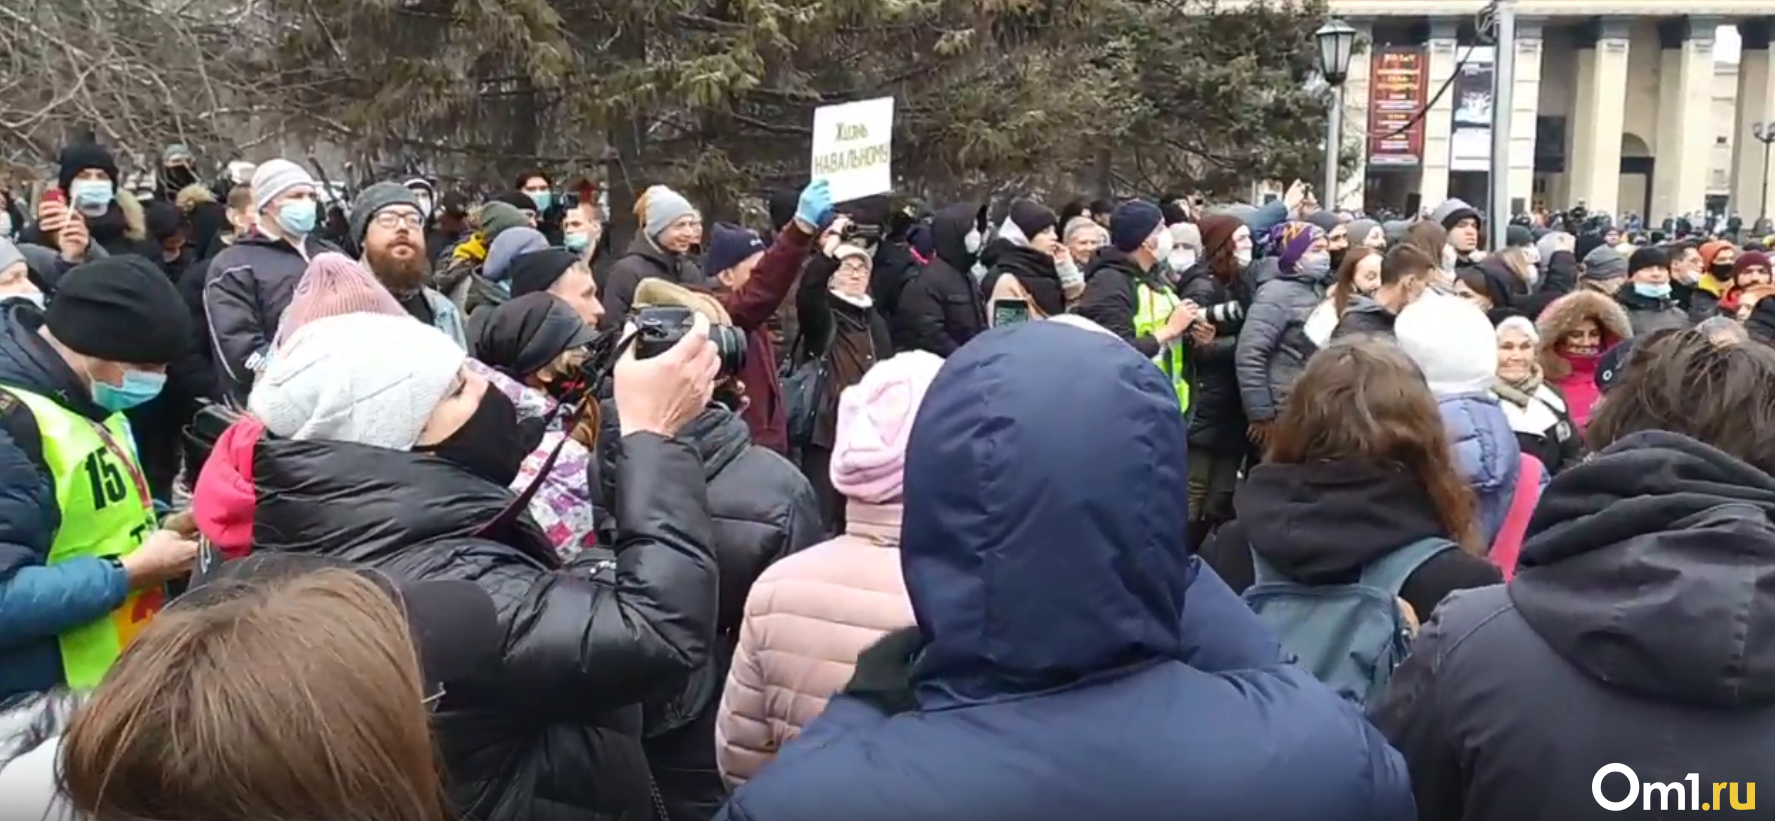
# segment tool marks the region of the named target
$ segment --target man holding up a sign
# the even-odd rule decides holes
[[[166,363],[183,354],[191,336],[189,312],[173,284],[148,260],[126,254],[86,263],[66,273],[47,312],[24,300],[0,302],[0,699],[60,687],[86,690],[97,685],[130,638],[161,608],[165,583],[188,573],[198,545],[177,533],[160,528],[123,411],[154,398],[164,386]]]

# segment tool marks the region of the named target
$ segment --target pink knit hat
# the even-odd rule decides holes
[[[283,347],[286,341],[303,327],[317,320],[351,313],[372,313],[403,317],[409,315],[385,288],[359,264],[343,254],[328,252],[315,255],[310,261],[281,320],[273,345],[274,351]]]
[[[905,453],[914,418],[927,390],[943,363],[943,359],[925,351],[910,351],[882,361],[868,370],[861,381],[841,392],[836,433],[829,474],[834,488],[849,498],[874,505],[899,501],[902,494]]]

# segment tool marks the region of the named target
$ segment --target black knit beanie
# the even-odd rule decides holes
[[[58,157],[59,173],[58,181],[60,189],[66,194],[75,178],[80,172],[90,169],[98,169],[105,172],[115,189],[119,174],[115,159],[107,149],[97,143],[87,142],[76,142],[65,146]]]
[[[507,273],[513,298],[532,293],[546,291],[580,260],[577,254],[558,247],[552,247],[517,255],[509,264]]]
[[[1027,199],[1018,199],[1012,203],[1009,216],[1011,222],[1019,228],[1027,239],[1032,239],[1044,231],[1056,228],[1057,218],[1054,212],[1037,202]]]
[[[98,259],[72,268],[60,279],[47,308],[46,326],[56,339],[77,353],[103,360],[133,364],[164,365],[184,355],[192,342],[190,311],[174,284],[151,260],[128,254]]]

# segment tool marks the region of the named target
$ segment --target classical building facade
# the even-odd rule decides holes
[[[1651,221],[1704,209],[1757,216],[1775,169],[1765,162],[1766,146],[1753,136],[1753,123],[1775,121],[1775,68],[1769,56],[1775,5],[1768,0],[1700,0],[1680,6],[1643,0],[1517,0],[1514,97],[1510,114],[1508,184],[1512,208],[1585,206],[1594,211],[1641,214]],[[1478,36],[1475,20],[1484,3],[1476,0],[1332,0],[1332,12],[1360,30],[1368,51],[1354,60],[1345,88],[1346,147],[1361,149],[1362,164],[1340,185],[1341,205],[1400,209],[1458,196],[1483,204],[1488,190],[1492,72],[1499,54]],[[1736,64],[1715,65],[1715,33],[1722,25],[1735,27],[1741,43]]]

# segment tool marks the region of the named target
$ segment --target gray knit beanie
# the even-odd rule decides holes
[[[535,229],[527,227],[518,227],[502,232],[489,246],[482,268],[482,275],[488,280],[497,282],[505,280],[511,261],[520,255],[549,247],[545,236]]]
[[[1594,281],[1614,279],[1627,276],[1629,272],[1628,260],[1615,248],[1605,245],[1600,245],[1585,256],[1582,261],[1584,268],[1581,279]]]
[[[646,222],[645,233],[648,238],[655,240],[673,223],[683,217],[696,214],[696,210],[687,199],[670,189],[663,186],[656,186],[647,193],[645,206]]]
[[[251,184],[255,212],[262,212],[279,196],[293,188],[305,185],[313,188],[317,184],[309,172],[290,160],[275,159],[259,165],[253,174]]]
[[[361,244],[365,237],[370,222],[378,212],[392,206],[405,205],[414,209],[423,219],[424,212],[414,192],[405,186],[391,182],[378,182],[359,193],[352,205],[349,222],[352,239]]]

